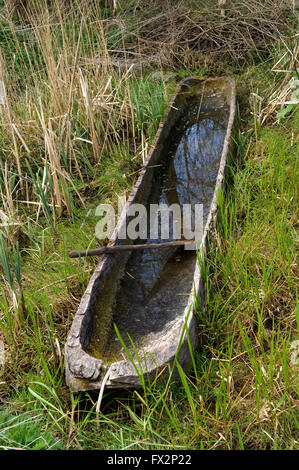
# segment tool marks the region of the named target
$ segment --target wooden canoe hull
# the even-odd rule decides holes
[[[190,347],[195,348],[197,344],[197,333],[195,313],[195,302],[204,303],[204,288],[198,263],[193,264],[192,280],[193,287],[181,311],[167,324],[163,324],[160,331],[150,335],[145,347],[139,349],[140,364],[134,357],[136,367],[128,358],[107,361],[99,355],[93,355],[90,351],[89,345],[94,337],[96,320],[99,316],[99,328],[104,328],[108,317],[112,315],[111,308],[131,253],[118,252],[112,255],[103,255],[100,260],[90,280],[74,318],[65,347],[66,382],[74,391],[100,389],[108,369],[109,375],[105,386],[109,388],[132,387],[140,387],[140,373],[148,380],[153,380],[163,368],[167,372],[174,362],[175,357],[184,369],[190,362]],[[180,83],[157,133],[137,182],[127,201],[127,207],[135,203],[143,204],[148,200],[153,182],[154,172],[165,151],[165,142],[170,139],[170,134],[178,119],[183,119],[187,100],[194,96],[201,106],[206,100],[208,109],[226,105],[227,113],[224,138],[211,200],[207,214],[199,253],[203,256],[209,233],[213,227],[217,211],[217,194],[223,180],[235,110],[235,82],[229,78],[203,79],[191,76]],[[126,222],[125,209],[111,238],[109,244],[128,244],[131,240],[117,238]],[[195,250],[193,254],[195,261],[197,255]]]

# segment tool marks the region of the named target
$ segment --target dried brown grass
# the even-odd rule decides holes
[[[260,110],[258,114],[258,122],[260,126],[272,120],[275,122],[277,112],[285,107],[289,101],[292,95],[293,89],[290,85],[290,81],[295,78],[299,81],[299,42],[298,44],[299,34],[295,34],[288,42],[283,41],[282,53],[271,70],[278,75],[278,79],[273,87],[269,92],[265,100],[260,98]]]
[[[64,207],[70,215],[70,208],[65,189],[67,178],[72,188],[72,175],[82,181],[87,178],[82,167],[89,161],[94,167],[99,166],[103,154],[109,152],[112,145],[124,143],[136,149],[134,111],[128,83],[137,70],[153,65],[160,67],[197,69],[204,66],[210,74],[224,66],[236,66],[265,57],[271,51],[273,42],[287,34],[289,26],[293,23],[291,3],[274,0],[267,0],[262,3],[255,0],[229,0],[220,8],[217,1],[207,2],[178,1],[170,0],[165,3],[155,1],[150,4],[142,0],[119,2],[113,17],[103,19],[99,3],[84,0],[23,1],[6,1],[16,9],[26,7],[26,22],[13,22],[10,18],[8,23],[14,35],[19,28],[25,28],[30,40],[26,46],[26,57],[20,53],[19,60],[24,62],[24,69],[29,81],[22,87],[14,83],[15,77],[8,70],[0,50],[0,81],[4,82],[7,93],[6,105],[1,105],[1,125],[7,161],[13,171],[17,171],[19,183],[14,200],[25,200],[32,205],[39,198],[28,175],[27,160],[34,169],[37,161],[41,170],[48,166],[54,189],[52,206],[57,208],[57,216],[63,215]],[[22,44],[16,41],[17,50],[21,51]],[[45,193],[47,183],[42,181]],[[40,62],[35,60],[37,56],[41,58]],[[62,151],[66,157],[63,162]],[[73,28],[68,27],[73,21]],[[29,44],[35,44],[36,49]]]
[[[167,65],[192,66],[206,62],[211,66],[215,65],[218,59],[234,66],[243,64],[266,56],[271,50],[272,42],[286,35],[294,23],[293,6],[290,1],[266,0],[262,2],[255,0],[228,0],[224,7],[219,5],[217,1],[205,2],[180,1],[169,0],[168,2],[153,2],[151,15],[146,15],[145,11],[147,2],[135,2],[139,7],[135,14],[136,20],[136,30],[132,32],[132,26],[126,24],[126,17],[122,11],[112,19],[105,24],[107,29],[117,26],[124,31],[124,41],[126,52],[126,58],[136,62],[140,60],[145,64],[151,63]],[[117,50],[115,55],[121,55]]]

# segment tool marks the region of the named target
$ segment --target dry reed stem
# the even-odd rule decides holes
[[[47,128],[45,121],[42,105],[41,99],[39,99],[40,114],[37,108],[36,111],[43,130],[46,151],[49,157],[52,173],[55,195],[55,200],[59,218],[62,214],[62,200],[59,182],[57,174],[57,170],[61,170],[60,159],[56,152],[55,143],[53,137],[53,132],[51,126],[51,119],[48,123],[49,128]]]
[[[284,44],[286,50],[275,64],[272,69],[274,72],[283,74],[278,84],[277,83],[273,91],[271,91],[267,99],[266,105],[261,109],[258,118],[259,126],[264,124],[274,117],[278,110],[283,108],[287,103],[292,93],[292,89],[286,86],[290,81],[292,75],[295,71],[299,80],[298,69],[297,71],[299,60],[299,46],[296,42],[291,49],[284,41]],[[277,68],[278,64],[281,67]]]
[[[93,149],[94,163],[98,163],[100,154],[98,144],[98,138],[95,123],[91,100],[89,94],[89,87],[87,79],[84,77],[81,69],[79,69],[80,79],[80,83],[83,97],[85,105],[86,111],[87,116],[90,128],[90,132],[92,144]]]

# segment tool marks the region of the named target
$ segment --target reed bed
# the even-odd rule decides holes
[[[19,223],[18,212],[22,204],[36,212],[36,222],[43,214],[54,229],[55,222],[64,214],[71,217],[74,199],[79,200],[78,187],[93,180],[100,171],[102,157],[111,153],[112,149],[125,147],[134,156],[141,152],[154,132],[161,115],[161,109],[157,109],[157,115],[147,114],[149,107],[141,102],[147,91],[138,79],[143,76],[142,70],[152,64],[151,58],[155,56],[160,67],[179,65],[194,68],[203,63],[197,58],[197,52],[215,62],[218,53],[234,65],[238,64],[240,58],[247,60],[265,56],[270,50],[272,42],[287,32],[287,4],[268,0],[263,6],[253,0],[250,2],[230,1],[225,6],[225,17],[219,13],[218,2],[212,2],[208,9],[200,2],[196,10],[191,2],[170,2],[164,7],[157,1],[147,10],[145,2],[118,2],[118,10],[112,9],[112,18],[107,14],[110,4],[95,2],[14,2],[6,9],[11,13],[2,16],[0,63],[0,81],[2,85],[1,126],[2,172],[4,212],[13,223]],[[157,95],[161,103],[167,94],[163,82]],[[23,13],[22,21],[15,23],[13,14],[18,11]],[[162,55],[165,48],[169,51],[167,57]],[[16,50],[12,58],[10,48]]]

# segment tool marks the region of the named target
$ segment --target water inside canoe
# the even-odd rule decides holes
[[[112,308],[112,321],[107,335],[102,336],[101,307],[99,302],[98,311],[94,318],[94,326],[87,352],[97,358],[103,359],[106,364],[122,359],[120,343],[116,335],[113,325],[115,323],[125,343],[129,346],[128,333],[136,346],[145,348],[155,337],[171,327],[183,314],[193,287],[193,280],[197,256],[194,250],[185,250],[181,247],[133,251],[127,262]],[[196,99],[188,100],[188,109],[176,122],[163,149],[163,156],[154,174],[148,205],[163,203],[169,206],[173,204],[203,204],[203,217],[205,223],[214,193],[229,115],[228,106],[224,103],[217,111],[204,107]],[[147,238],[149,244],[165,240],[151,238],[148,229]],[[172,219],[170,216],[170,238],[173,239],[172,226]],[[191,217],[194,223],[194,210]]]

